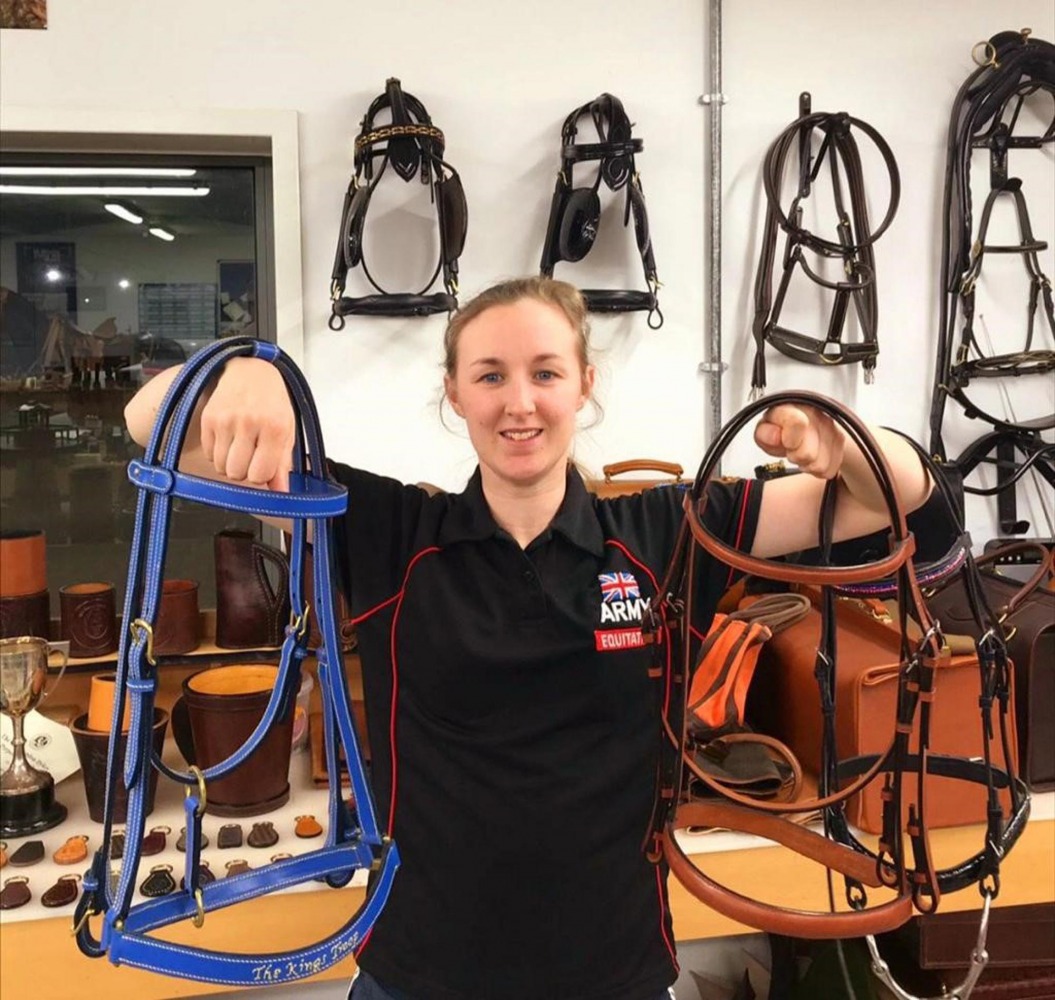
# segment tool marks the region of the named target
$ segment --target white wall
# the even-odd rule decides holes
[[[187,0],[177,5],[118,0],[50,0],[48,30],[0,32],[0,129],[5,106],[163,113],[249,109],[291,109],[299,114],[304,362],[322,411],[330,454],[400,477],[458,488],[474,465],[466,438],[442,428],[436,412],[443,319],[351,321],[340,334],[327,330],[329,277],[343,194],[352,168],[351,143],[367,105],[393,74],[424,103],[447,137],[447,158],[461,173],[470,205],[469,239],[461,263],[463,297],[503,276],[536,271],[557,162],[559,126],[571,109],[608,89],[622,98],[646,146],[639,163],[648,200],[666,324],[658,333],[646,329],[643,314],[594,320],[606,419],[583,436],[577,456],[589,466],[648,454],[696,468],[710,432],[699,362],[705,359],[705,145],[709,113],[697,101],[707,89],[706,2],[677,0],[649,6],[622,0],[509,4],[500,0],[366,5],[330,0],[292,6],[283,0]],[[726,0],[724,12],[724,355],[733,365],[724,383],[726,416],[746,401],[750,356],[751,295],[762,207],[758,172],[766,146],[795,116],[797,94],[810,89],[816,110],[847,110],[877,127],[894,149],[902,172],[902,204],[893,228],[877,245],[881,355],[876,386],[862,387],[859,369],[821,370],[770,357],[770,390],[805,385],[845,399],[871,420],[893,424],[925,440],[935,342],[941,181],[949,101],[970,69],[970,46],[999,30],[1030,25],[1040,37],[1055,37],[1055,7],[1050,0],[887,1],[882,4]],[[619,285],[622,264],[638,285],[638,266],[618,233],[581,265],[559,265],[556,274],[585,285]],[[395,190],[372,210],[375,219],[424,232],[425,203]],[[392,261],[368,229],[367,243],[392,284],[422,273],[425,253],[408,249]],[[1055,196],[1043,184],[1031,193],[1034,229],[1055,240]],[[1051,385],[1015,386],[1016,406],[1052,410]],[[947,422],[951,452],[982,432],[951,406]],[[995,533],[990,501],[972,501],[971,518],[979,541]],[[727,471],[748,471],[758,458],[745,445],[729,457]],[[1037,534],[1047,534],[1035,502],[1028,515]]]

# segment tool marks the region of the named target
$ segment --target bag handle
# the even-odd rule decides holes
[[[602,469],[605,482],[611,482],[613,477],[630,472],[659,472],[672,477],[676,481],[681,481],[684,473],[683,467],[679,464],[656,459],[633,459],[604,465]]]

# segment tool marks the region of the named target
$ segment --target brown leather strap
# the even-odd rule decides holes
[[[683,467],[679,464],[656,459],[633,459],[624,461],[603,465],[602,471],[606,482],[610,482],[613,477],[630,472],[658,472],[672,477],[676,480],[680,481],[684,473]]]
[[[852,912],[814,913],[781,907],[748,898],[714,881],[691,862],[676,841],[673,824],[668,824],[663,841],[663,854],[671,871],[693,895],[723,915],[753,928],[790,937],[814,939],[840,939],[887,932],[902,926],[912,916],[912,897],[903,891],[892,901]]]

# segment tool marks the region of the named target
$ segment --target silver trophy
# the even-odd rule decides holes
[[[54,778],[47,772],[33,767],[25,757],[24,717],[44,699],[61,679],[67,664],[66,643],[51,643],[41,638],[24,636],[0,639],[0,713],[10,717],[13,725],[13,757],[10,765],[0,777],[0,835],[14,837],[37,833],[62,823],[67,813],[66,807],[54,800]],[[50,690],[46,690],[49,660],[53,656],[62,656],[61,670]]]

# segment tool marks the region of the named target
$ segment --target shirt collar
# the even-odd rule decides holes
[[[604,554],[604,537],[594,509],[594,501],[574,467],[569,465],[564,499],[549,527],[539,538],[544,541],[553,531],[559,533],[580,548],[598,557]],[[501,531],[490,511],[483,493],[481,473],[478,467],[462,493],[451,497],[451,503],[439,533],[439,543],[445,545],[462,541],[478,541],[497,536]]]

